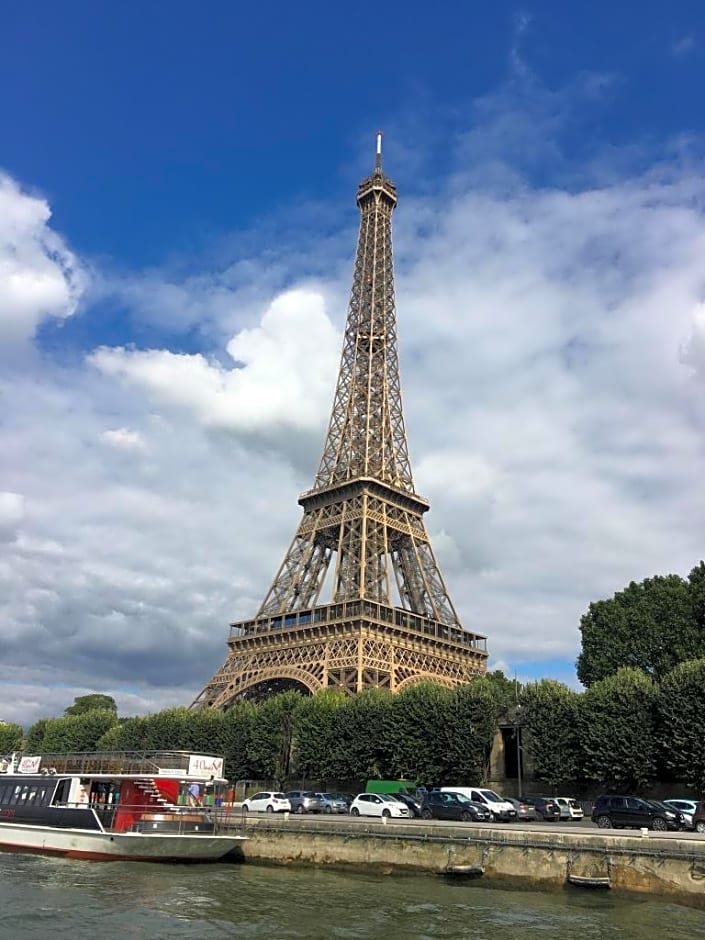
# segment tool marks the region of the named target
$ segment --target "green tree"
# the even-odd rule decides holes
[[[640,791],[651,786],[656,776],[658,745],[656,734],[656,705],[657,689],[651,678],[638,669],[626,667],[595,683],[580,696],[576,723],[580,748],[578,759],[580,777],[613,790]]]
[[[146,737],[147,719],[141,716],[119,719],[116,724],[109,728],[99,741],[96,749],[107,750],[139,751],[147,748]]]
[[[222,729],[222,739],[223,755],[225,759],[225,776],[233,782],[255,777],[250,760],[250,756],[252,736],[257,719],[257,705],[251,701],[241,700],[233,703],[224,714],[224,719]]]
[[[73,704],[65,709],[64,714],[67,717],[80,715],[90,711],[101,710],[106,710],[117,716],[117,706],[114,699],[108,695],[100,693],[92,693],[85,695],[76,697]]]
[[[545,782],[553,792],[562,784],[574,781],[577,775],[578,742],[576,728],[576,717],[581,695],[559,682],[551,679],[544,679],[537,682],[527,684],[522,691],[518,716],[522,731],[522,740],[526,755],[530,757],[536,778]]]
[[[499,704],[501,711],[505,711],[516,704],[520,692],[522,687],[516,680],[506,677],[502,670],[495,670],[480,677],[479,681],[486,684]]]
[[[394,776],[421,783],[436,782],[444,778],[447,768],[448,717],[454,697],[451,690],[437,683],[426,681],[410,685],[393,697],[391,704],[391,714],[393,729],[390,738]]]
[[[342,693],[330,690],[324,690],[312,696],[303,697],[297,707],[295,715],[295,739],[294,772],[298,777],[312,779],[330,779],[337,745],[337,718],[339,710],[345,706],[346,698]]]
[[[657,701],[659,752],[663,766],[677,778],[695,789],[700,793],[705,792],[705,739],[702,732],[702,720],[705,713],[705,658],[679,664],[662,680]]]
[[[23,728],[18,724],[12,723],[0,722],[0,756],[10,754],[15,751],[22,750],[23,738]]]
[[[47,749],[44,746],[44,741],[47,725],[50,719],[45,718],[41,718],[31,726],[26,736],[24,746],[26,754],[40,754]]]
[[[277,787],[282,787],[290,773],[294,738],[295,714],[302,698],[301,693],[291,690],[268,698],[257,706],[257,713],[250,735],[248,761],[255,777],[275,780]]]
[[[47,721],[43,742],[43,752],[55,752],[76,751],[80,752],[96,750],[97,743],[118,720],[112,712],[102,709],[92,711],[77,715],[61,718],[54,718]]]
[[[621,667],[635,667],[655,679],[660,678],[681,661],[705,656],[705,632],[698,623],[695,612],[699,602],[695,598],[705,598],[702,565],[692,571],[689,582],[676,575],[658,576],[639,583],[633,583],[610,599],[591,603],[586,614],[581,619],[582,649],[577,661],[577,671],[580,681],[588,687],[614,673]]]
[[[151,750],[189,750],[190,720],[194,713],[184,706],[169,708],[143,717],[140,723],[140,733],[142,741],[141,748]]]
[[[336,715],[336,736],[338,744],[330,776],[340,780],[393,779],[398,773],[393,759],[394,745],[394,733],[392,713],[392,694],[385,689],[369,689],[347,699]]]
[[[454,689],[450,708],[447,715],[445,744],[447,765],[443,778],[450,784],[466,785],[481,784],[487,777],[491,747],[496,732],[499,715],[506,710],[505,699],[507,690],[503,683],[498,684],[496,676],[479,677]]]

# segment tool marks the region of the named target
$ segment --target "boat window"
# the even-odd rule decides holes
[[[14,788],[11,794],[9,802],[12,806],[18,801],[19,795],[22,789],[22,786],[18,784]]]
[[[66,803],[68,798],[71,781],[70,779],[62,779],[57,786],[52,803],[53,805]]]

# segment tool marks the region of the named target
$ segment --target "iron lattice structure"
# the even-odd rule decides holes
[[[455,686],[486,670],[486,638],[462,628],[435,559],[422,517],[430,505],[414,489],[403,416],[397,346],[392,244],[392,214],[397,202],[396,187],[381,169],[381,138],[378,134],[376,168],[358,187],[357,202],[361,217],[354,273],[340,369],[325,445],[313,488],[299,497],[304,516],[255,619],[232,624],[226,661],[193,703],[194,707],[224,708],[256,687],[272,690],[287,682],[301,684],[312,692],[328,687],[352,694],[375,686],[397,691],[410,682],[428,679]],[[321,603],[324,592],[332,595],[327,603]]]

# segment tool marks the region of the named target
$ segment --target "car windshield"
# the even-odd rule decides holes
[[[287,798],[284,793],[274,793],[273,796],[274,799],[281,800],[287,799]]]
[[[479,790],[478,792],[488,800],[494,802],[503,802],[502,796],[501,797],[493,791],[484,789],[486,790]]]
[[[400,802],[397,797],[389,794],[377,794],[381,799],[388,802]]]
[[[302,794],[303,797],[310,798],[315,798],[318,794],[312,791],[304,791]]]

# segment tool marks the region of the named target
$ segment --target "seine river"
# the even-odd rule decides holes
[[[476,882],[450,884],[433,875],[415,876],[350,874],[330,869],[287,869],[225,864],[192,866],[77,862],[31,856],[0,854],[0,939],[5,940],[40,938],[83,940],[162,940],[229,938],[243,940],[409,940],[591,940],[697,940],[705,937],[705,917],[702,912],[650,899],[616,897],[608,892],[589,892],[573,889],[553,893],[498,890]]]

